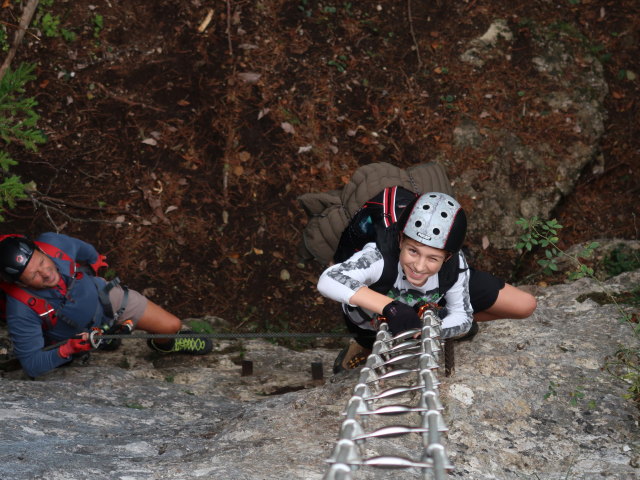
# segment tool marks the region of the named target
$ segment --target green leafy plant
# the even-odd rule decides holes
[[[454,95],[448,94],[446,95],[441,95],[439,98],[441,102],[445,107],[446,108],[452,110],[457,110],[457,108],[455,104],[456,97]]]
[[[544,398],[545,400],[548,399],[553,396],[557,396],[557,386],[558,385],[551,381],[550,382],[548,387],[548,391],[545,393]]]
[[[282,112],[287,122],[294,126],[302,124],[301,120],[292,112],[286,109],[282,108],[281,107],[281,112]]]
[[[38,6],[38,15],[33,22],[33,26],[40,29],[43,35],[48,38],[53,38],[62,37],[65,41],[70,42],[74,41],[77,38],[75,33],[61,26],[61,16],[53,14],[50,10],[54,3],[54,0],[41,0]]]
[[[515,222],[525,231],[520,237],[518,242],[515,247],[520,250],[532,251],[536,247],[541,248],[545,258],[536,260],[542,268],[544,273],[548,275],[558,272],[559,268],[557,263],[560,258],[566,258],[572,263],[575,269],[566,273],[569,279],[574,280],[587,276],[593,276],[594,272],[593,268],[588,266],[579,260],[582,258],[588,258],[592,256],[595,249],[599,247],[599,242],[592,242],[587,245],[576,255],[571,255],[557,246],[559,241],[558,232],[562,229],[562,225],[558,223],[556,219],[544,221],[535,216],[530,219],[521,218]]]
[[[623,244],[619,244],[610,252],[604,260],[605,269],[608,275],[614,276],[624,272],[636,270],[636,269],[640,268],[640,257],[638,253],[627,247]]]
[[[117,271],[115,269],[111,268],[107,268],[103,275],[103,278],[110,280],[114,279],[117,275]]]
[[[104,18],[101,14],[96,14],[93,18],[93,35],[95,39],[99,38],[100,34],[102,31],[104,27]]]
[[[605,45],[601,44],[595,45],[589,45],[588,48],[589,52],[595,57],[602,63],[606,63],[612,60],[612,54],[606,51]]]
[[[573,406],[577,406],[579,402],[583,399],[584,399],[585,395],[584,390],[583,392],[584,387],[580,386],[578,386],[574,391],[569,393],[570,404]]]
[[[605,362],[605,367],[608,372],[619,379],[628,384],[627,391],[625,398],[635,401],[640,404],[640,348],[620,347],[615,354]],[[636,333],[639,329],[636,325]]]
[[[6,27],[4,25],[0,25],[0,50],[3,51],[8,51],[10,46],[8,38],[7,33]]]
[[[210,323],[202,320],[191,320],[188,324],[189,328],[195,333],[211,334],[214,333],[214,330]]]
[[[37,151],[36,145],[46,142],[44,134],[36,127],[39,117],[35,110],[37,103],[34,98],[25,96],[25,84],[34,79],[33,70],[35,65],[26,63],[21,65],[15,70],[8,69],[0,82],[0,137],[6,145],[13,143],[20,144],[29,150]],[[26,197],[25,186],[19,177],[9,173],[10,167],[17,165],[6,150],[1,150],[0,155],[0,174],[2,181],[0,185],[0,209],[9,208],[14,208],[16,200]],[[0,214],[0,221],[5,220]]]
[[[33,23],[41,29],[43,34],[47,37],[52,38],[60,36],[60,17],[56,15],[55,16],[48,12],[47,12],[37,21]]]
[[[346,55],[340,55],[336,58],[338,59],[330,60],[326,64],[334,67],[341,73],[345,71],[346,71],[347,63],[346,63],[348,59]]]
[[[309,0],[301,0],[300,5],[298,5],[298,9],[302,11],[307,18],[311,17],[313,15],[313,11],[310,5],[309,4]]]
[[[77,37],[75,33],[67,29],[62,28],[60,32],[63,39],[68,42],[74,42]]]
[[[13,175],[3,179],[2,183],[0,183],[0,207],[5,205],[10,209],[15,208],[17,199],[26,197],[25,189],[25,185],[23,184],[18,176]],[[0,221],[4,221],[4,217],[0,214]]]
[[[583,386],[577,386],[574,391],[562,394],[559,393],[559,385],[552,381],[549,381],[548,390],[544,395],[544,399],[547,400],[554,396],[557,399],[563,399],[568,398],[568,403],[572,406],[577,406],[581,403],[586,400]],[[592,409],[596,408],[596,402],[593,400],[588,400],[586,404],[587,408]]]
[[[37,144],[46,142],[46,138],[41,131],[35,128],[39,117],[35,110],[37,103],[33,97],[25,97],[25,84],[36,78],[32,73],[35,65],[26,63],[20,65],[14,72],[9,68],[0,82],[0,136],[6,143],[17,142],[35,152]]]
[[[515,249],[524,250],[531,252],[535,247],[542,247],[545,257],[537,261],[543,268],[544,274],[549,274],[558,271],[557,259],[560,255],[560,250],[555,247],[555,243],[559,241],[557,234],[562,227],[555,219],[544,222],[535,216],[530,219],[521,218],[515,222],[524,230]]]

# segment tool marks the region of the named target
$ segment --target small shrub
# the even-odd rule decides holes
[[[188,322],[188,326],[194,333],[209,334],[214,333],[214,329],[208,322],[201,320],[192,320]]]
[[[619,244],[608,254],[604,260],[605,270],[609,276],[615,276],[622,273],[635,270],[640,268],[640,257],[637,252],[628,247],[623,244]]]
[[[17,143],[29,150],[37,151],[36,145],[46,142],[46,136],[36,128],[39,117],[35,110],[37,103],[34,98],[24,96],[26,83],[36,78],[32,73],[35,66],[31,64],[22,64],[15,70],[8,69],[0,82],[0,139],[7,145],[11,143]],[[25,186],[19,177],[9,173],[10,167],[17,165],[6,150],[0,150],[0,210],[7,208],[14,208],[16,200],[26,197]],[[0,214],[0,221],[5,220]]]

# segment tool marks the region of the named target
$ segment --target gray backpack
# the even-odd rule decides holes
[[[322,265],[328,265],[332,263],[343,239],[338,261],[342,258],[345,247],[344,233],[359,226],[354,226],[366,205],[388,188],[397,186],[416,195],[428,192],[442,192],[453,196],[452,188],[443,167],[438,163],[430,162],[413,166],[405,170],[385,162],[381,162],[362,166],[356,170],[347,184],[339,190],[317,193],[307,193],[297,198],[301,206],[307,215],[308,221],[303,231],[303,238],[298,250],[304,260],[314,259]],[[346,249],[352,249],[353,245],[347,245]]]

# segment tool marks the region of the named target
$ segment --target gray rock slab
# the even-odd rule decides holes
[[[638,345],[628,325],[620,322],[620,312],[612,305],[600,306],[591,300],[577,301],[579,295],[601,290],[595,282],[584,279],[573,283],[544,289],[538,295],[539,306],[532,318],[520,321],[504,320],[483,324],[476,340],[456,345],[456,373],[446,383],[443,399],[450,428],[448,440],[450,458],[457,467],[456,476],[477,479],[510,479],[533,478],[556,479],[640,479],[640,441],[637,406],[623,398],[627,387],[604,370],[605,357],[613,355],[620,345]],[[611,292],[636,287],[640,276],[636,273],[623,275],[606,283]]]
[[[336,444],[345,409],[357,379],[357,372],[332,376],[329,370],[338,350],[327,347],[297,352],[262,340],[217,342],[214,353],[203,357],[156,357],[141,340],[125,341],[119,351],[94,353],[88,366],[74,365],[56,370],[36,380],[28,380],[20,370],[3,372],[0,382],[0,479],[119,479],[123,480],[192,479],[272,480],[285,478],[322,479],[329,466],[326,462]],[[534,290],[540,304],[532,319],[504,320],[482,324],[480,332],[471,342],[457,342],[455,375],[441,379],[440,393],[449,430],[444,441],[455,468],[450,477],[469,479],[608,479],[623,480],[640,478],[640,438],[637,406],[623,397],[627,386],[603,370],[604,359],[623,345],[636,341],[615,306],[598,304],[590,300],[578,301],[578,296],[601,289],[595,281],[586,280]],[[407,437],[366,441],[362,455],[394,454],[419,459],[421,446]],[[359,469],[353,479],[421,478],[420,471]],[[630,289],[639,284],[640,272],[623,274],[605,283],[610,291]],[[326,382],[311,379],[311,362],[323,362]],[[254,361],[254,375],[241,377],[240,359]]]

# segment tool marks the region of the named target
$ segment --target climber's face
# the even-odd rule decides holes
[[[60,280],[60,276],[56,266],[52,260],[46,255],[38,250],[35,250],[32,257],[19,278],[20,282],[29,287],[36,289],[41,289],[52,288],[56,286]]]
[[[417,287],[423,286],[429,278],[439,272],[444,262],[450,254],[444,250],[428,246],[423,244],[403,235],[400,245],[400,254],[399,261],[407,280],[413,285]]]

